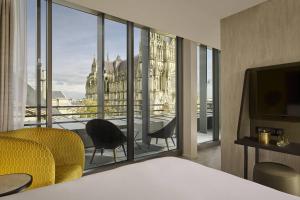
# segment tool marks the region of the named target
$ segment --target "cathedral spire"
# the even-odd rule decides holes
[[[107,57],[106,61],[109,62],[109,53],[107,51]]]
[[[95,56],[94,55],[92,66],[92,72],[96,72],[97,68]]]

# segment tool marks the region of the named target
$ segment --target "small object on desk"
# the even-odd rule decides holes
[[[276,144],[278,147],[284,147],[288,145],[289,143],[288,137],[284,136],[285,135],[280,135],[279,137],[278,135],[278,140]]]
[[[270,140],[270,134],[271,136],[270,132],[269,132],[265,130],[262,130],[264,131],[258,133],[259,138],[258,136],[259,142],[261,144],[263,144],[268,145]]]
[[[0,175],[0,197],[8,195],[17,193],[27,188],[31,185],[32,181],[32,176],[28,174],[22,173],[18,173],[14,174],[8,174]]]

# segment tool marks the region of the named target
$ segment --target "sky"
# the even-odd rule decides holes
[[[85,87],[86,79],[91,70],[91,66],[93,59],[97,54],[97,17],[93,15],[58,5],[53,4],[52,35],[53,41],[52,45],[53,77],[53,90],[61,90],[68,98],[79,99],[85,97]],[[105,59],[109,56],[110,61],[114,60],[118,55],[124,60],[126,59],[126,24],[123,24],[106,19],[105,20]],[[35,59],[36,55],[35,28],[36,25],[35,20],[35,1],[31,0],[28,6],[29,11],[28,22],[28,81],[35,89],[36,75],[36,66]],[[46,31],[45,4],[42,0],[42,34],[42,66],[46,66],[45,51],[46,44],[45,35]],[[135,41],[139,41],[140,37],[138,29],[135,29]],[[138,52],[138,46],[139,42],[135,42],[135,52]]]
[[[62,91],[68,98],[77,99],[85,98],[85,89],[86,79],[91,70],[91,66],[93,59],[97,54],[97,16],[55,4],[53,4],[52,13],[52,34],[53,41],[52,45],[53,83],[53,90]],[[108,56],[110,61],[114,60],[119,55],[124,61],[126,58],[126,24],[124,24],[105,19],[105,34],[104,50],[105,60]],[[34,89],[36,84],[36,63],[35,59],[36,55],[36,40],[35,25],[36,1],[30,0],[28,7],[28,29],[27,33],[28,43],[28,82]],[[45,51],[46,47],[46,2],[42,0],[42,7],[41,27],[42,25],[41,36],[42,66],[46,67],[46,55]],[[134,53],[139,52],[140,34],[140,28],[134,28]],[[211,55],[208,51],[208,66],[211,66]],[[211,76],[211,67],[208,67],[208,80]],[[210,87],[208,89],[208,98],[212,95]]]

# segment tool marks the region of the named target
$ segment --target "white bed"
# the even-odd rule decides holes
[[[202,200],[275,200],[295,200],[300,198],[280,192],[275,190],[234,176],[226,173],[209,168],[187,160],[171,157],[166,157],[129,165],[112,170],[87,176],[75,181],[50,186],[28,191],[5,197],[0,200],[97,200],[189,200],[193,199]]]

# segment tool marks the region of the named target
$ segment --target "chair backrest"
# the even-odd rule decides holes
[[[106,120],[102,119],[94,119],[89,121],[86,125],[86,131],[87,133],[91,138],[96,148],[100,148],[113,149],[121,145],[126,141],[126,137],[125,136],[116,125]]]
[[[155,134],[159,134],[160,137],[167,138],[172,137],[174,133],[174,131],[176,124],[176,117],[174,117],[167,125],[155,132]]]

